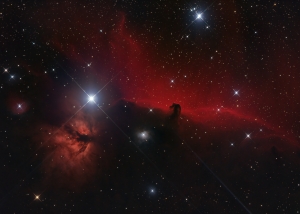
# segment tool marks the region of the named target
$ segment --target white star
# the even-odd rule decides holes
[[[148,133],[145,131],[144,131],[140,133],[139,136],[141,138],[147,140],[148,136]]]
[[[18,104],[18,108],[21,109],[22,108],[22,104]]]
[[[250,134],[246,134],[246,138],[252,139],[251,138]]]
[[[4,68],[4,72],[2,73],[9,73],[8,68]]]
[[[202,19],[202,13],[198,14],[197,15],[196,19]]]
[[[239,96],[239,91],[238,90],[234,90],[234,96]]]
[[[94,100],[95,95],[91,96],[89,94],[89,100],[88,98],[89,102],[95,102],[95,98]]]

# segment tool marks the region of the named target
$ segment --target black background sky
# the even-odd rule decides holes
[[[1,102],[0,127],[0,207],[1,213],[299,213],[300,182],[299,167],[300,155],[299,144],[300,132],[299,39],[300,20],[299,1],[237,0],[225,1],[186,1],[180,0],[162,1],[15,1],[9,0],[0,2],[0,98]],[[169,108],[174,102],[181,106],[181,115],[178,108]]]

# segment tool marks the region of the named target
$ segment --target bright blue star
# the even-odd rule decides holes
[[[88,98],[89,97],[88,101],[91,102],[95,102],[95,98],[94,100],[95,96],[96,95],[90,96],[89,94]]]
[[[196,19],[202,19],[202,13],[198,14],[197,15]]]

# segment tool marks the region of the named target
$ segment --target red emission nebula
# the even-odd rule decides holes
[[[87,34],[87,40],[92,44],[101,43],[101,50],[97,51],[83,46],[83,41],[75,41],[71,34],[66,43],[64,36],[68,34],[68,30],[60,27],[60,34],[53,34],[51,28],[59,28],[55,23],[47,23],[44,36],[46,40],[68,58],[73,63],[88,70],[89,74],[78,74],[70,72],[73,76],[82,77],[89,75],[98,78],[100,88],[108,82],[107,88],[115,87],[119,92],[117,98],[106,94],[110,92],[104,89],[99,95],[107,98],[104,102],[115,104],[120,100],[125,100],[147,109],[153,109],[170,114],[169,107],[173,102],[181,104],[182,109],[182,115],[179,121],[181,125],[180,132],[183,138],[190,135],[194,135],[197,128],[202,131],[206,130],[209,134],[202,138],[201,146],[208,146],[211,142],[211,137],[216,134],[218,140],[227,145],[229,141],[223,141],[221,135],[229,136],[243,147],[249,140],[254,141],[263,149],[269,150],[273,145],[265,144],[271,139],[292,144],[297,143],[288,123],[282,122],[281,113],[284,107],[276,104],[284,102],[286,97],[277,97],[268,91],[270,87],[262,87],[240,79],[226,66],[215,64],[208,60],[202,64],[196,66],[197,57],[192,61],[186,62],[179,58],[174,58],[179,61],[173,65],[165,63],[157,58],[158,47],[152,47],[146,43],[151,37],[144,39],[132,33],[134,27],[127,22],[125,13],[119,12],[114,19],[118,24],[109,30],[109,23],[104,28],[105,34],[94,35],[96,23],[88,23],[84,16],[78,17],[72,16],[73,21],[76,26],[78,35]],[[96,173],[106,166],[108,167],[108,158],[99,164],[97,160],[101,156],[105,149],[101,147],[101,137],[104,133],[105,128],[99,128],[99,122],[83,110],[78,113],[66,124],[56,127],[59,131],[52,131],[56,128],[45,128],[42,137],[49,158],[43,161],[43,169],[48,180],[56,180],[63,186],[78,188],[92,180]],[[80,89],[75,85],[69,93],[71,98],[60,107],[67,115],[75,114],[76,110],[69,107],[74,103],[78,104],[78,94],[81,93]],[[219,76],[215,74],[214,70],[222,70],[226,73]],[[276,107],[263,111],[257,110],[272,105]],[[266,98],[261,97],[261,93],[273,95]],[[188,141],[194,145],[198,144],[194,138]],[[89,61],[93,61],[90,67],[85,67]],[[86,83],[77,78],[80,84],[87,85]],[[253,103],[252,97],[256,97],[257,103]],[[252,135],[247,140],[247,132]],[[86,30],[87,25],[91,25],[90,29]],[[276,112],[276,117],[269,117]],[[277,147],[282,150],[280,142]],[[268,85],[272,82],[265,82],[264,85]],[[282,84],[289,84],[282,81]],[[249,87],[253,87],[250,92]]]
[[[96,173],[96,169],[100,171],[101,167],[97,166],[96,156],[102,153],[96,153],[99,149],[95,143],[95,139],[100,131],[95,128],[98,124],[92,118],[88,118],[80,113],[79,114],[68,124],[62,127],[53,133],[51,133],[51,129],[44,127],[45,132],[42,136],[43,143],[42,144],[42,148],[47,156],[43,161],[43,170],[46,176],[46,182],[50,183],[55,179],[55,187],[65,187],[78,190],[85,184],[92,181]]]
[[[110,84],[98,95],[106,98],[103,102],[115,104],[120,100],[126,100],[144,108],[153,109],[170,113],[168,108],[173,103],[180,103],[182,110],[182,115],[180,120],[182,136],[188,136],[189,130],[202,126],[218,135],[231,132],[238,133],[241,145],[247,138],[247,131],[251,136],[251,140],[259,142],[265,139],[278,139],[292,145],[297,143],[296,137],[293,133],[291,121],[283,121],[283,114],[285,106],[281,104],[287,101],[290,109],[296,108],[294,104],[288,100],[287,96],[278,96],[270,86],[279,73],[274,73],[273,76],[257,81],[260,83],[253,83],[245,77],[240,77],[230,66],[212,62],[208,59],[199,64],[198,59],[205,56],[200,53],[191,60],[187,61],[179,56],[174,56],[174,64],[160,60],[160,55],[169,54],[162,49],[163,44],[153,47],[149,41],[155,37],[151,34],[143,37],[143,29],[135,29],[127,20],[127,15],[120,11],[109,22],[97,23],[84,15],[78,16],[76,11],[68,13],[72,20],[72,24],[77,30],[77,36],[70,34],[69,29],[63,28],[64,24],[58,25],[54,22],[49,22],[42,18],[47,13],[42,9],[38,16],[40,21],[44,23],[44,39],[76,66],[84,68],[85,73],[80,74],[70,71],[71,76],[74,75],[80,84],[87,86],[87,81],[80,79],[86,77],[96,78],[100,83],[97,87],[102,88],[106,83]],[[86,111],[80,111],[74,117],[55,132],[52,128],[44,128],[43,141],[43,146],[51,148],[48,153],[49,158],[43,162],[45,173],[49,175],[51,180],[55,175],[54,171],[59,171],[67,181],[72,180],[71,184],[65,181],[64,185],[79,186],[91,179],[100,166],[94,159],[99,155],[101,145],[95,143],[95,139],[104,133],[93,117],[87,115]],[[72,98],[61,106],[62,111],[72,116],[77,110],[70,107],[74,103],[78,104],[78,93],[85,94],[72,82],[74,91],[65,92],[70,94]],[[280,80],[281,87],[291,90],[296,83]],[[215,52],[215,58],[221,57],[219,53],[225,50],[228,46],[221,46]],[[105,89],[114,87],[118,92],[118,96],[108,95],[109,91]],[[284,69],[284,64],[276,61],[278,67]],[[274,59],[284,54],[274,52]],[[78,35],[85,35],[85,39],[77,40]],[[94,44],[98,44],[97,50],[90,47]],[[242,43],[241,39],[236,38],[235,43]],[[87,40],[90,45],[86,47],[83,42]],[[98,25],[103,25],[99,34]],[[262,147],[268,150],[272,145]],[[215,75],[221,70],[222,75]],[[201,144],[209,144],[209,140]],[[91,62],[91,67],[86,65]],[[65,7],[55,8],[59,10]]]

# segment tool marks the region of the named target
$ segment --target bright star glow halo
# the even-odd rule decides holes
[[[95,95],[88,95],[88,101],[91,102],[95,102]]]
[[[198,13],[196,19],[202,19],[202,13]]]
[[[143,131],[139,133],[138,132],[138,137],[143,140],[147,140],[149,137],[149,133],[147,131]]]

